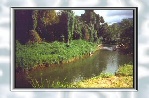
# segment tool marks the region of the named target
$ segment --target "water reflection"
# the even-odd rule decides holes
[[[41,69],[36,70],[29,72],[30,76],[39,80],[41,79],[41,76],[43,80],[46,79],[50,80],[51,82],[55,81],[68,82],[76,82],[81,81],[81,80],[90,78],[95,76],[100,75],[101,72],[111,73],[115,73],[115,72],[118,68],[119,65],[124,65],[122,64],[128,63],[133,60],[131,56],[119,54],[117,51],[100,50],[95,53],[95,54],[90,57],[85,58],[78,60],[77,61],[66,64],[62,64],[57,66],[52,66]],[[28,85],[24,85],[25,87]],[[18,76],[17,79],[19,79]],[[42,77],[41,75],[42,72]],[[16,84],[17,86],[17,83]]]
[[[119,61],[118,60],[118,52],[115,52],[115,51],[111,53],[113,55],[109,55],[107,58],[106,63],[106,69],[102,72],[114,74],[118,68]]]

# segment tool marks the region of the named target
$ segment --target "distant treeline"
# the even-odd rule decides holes
[[[103,17],[98,14],[95,13],[94,10],[85,10],[85,13],[80,16],[75,15],[73,11],[71,10],[60,10],[57,12],[54,10],[49,10],[45,9],[47,10],[15,10],[15,34],[16,40],[17,40],[22,44],[39,43],[43,41],[48,42],[61,41],[69,44],[71,40],[76,40],[80,39],[85,40],[91,42],[100,43],[100,42],[108,44],[117,44],[121,45],[128,50],[132,52],[133,50],[133,36],[134,32],[133,25],[133,19],[124,19],[119,23],[115,23],[111,25],[109,25],[105,22]]]

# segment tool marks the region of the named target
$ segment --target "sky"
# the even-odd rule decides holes
[[[110,24],[119,22],[123,19],[128,18],[133,18],[133,10],[94,10],[95,13],[100,15],[101,17],[102,15],[106,23]],[[72,10],[76,13],[75,14],[79,16],[84,13],[84,10]]]
[[[149,28],[149,10],[148,12],[149,6],[149,0],[93,0],[81,0],[1,0],[0,7],[0,59],[0,98],[42,98],[40,97],[49,98],[66,98],[66,97],[61,96],[65,93],[60,91],[54,92],[20,92],[11,92],[10,89],[11,84],[10,81],[11,71],[10,73],[11,67],[14,65],[11,63],[10,56],[11,46],[10,41],[11,43],[11,36],[10,38],[12,32],[10,32],[11,27],[10,16],[10,7],[94,7],[100,7],[98,6],[107,7],[138,7],[138,37],[138,60],[136,61],[138,64],[138,84],[139,90],[135,92],[134,91],[124,92],[119,91],[109,92],[105,91],[97,92],[99,91],[93,92],[94,91],[82,92],[75,91],[73,92],[65,92],[67,94],[69,94],[67,98],[117,98],[149,98],[149,93],[148,95],[149,89],[149,32],[148,34]],[[102,12],[102,10],[99,14],[106,18],[105,21],[109,23],[116,22],[125,17],[129,17],[131,16],[131,12],[127,12],[123,11],[118,13],[118,12],[113,11],[105,12],[107,11]],[[82,13],[80,12],[75,12],[78,13]],[[7,52],[8,53],[3,53],[3,52]]]

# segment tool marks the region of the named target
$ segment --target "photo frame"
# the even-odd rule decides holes
[[[93,8],[89,7],[47,7],[49,8],[41,7],[12,7],[11,10],[11,51],[12,49],[11,56],[11,91],[137,91],[138,89],[138,72],[137,55],[138,57],[137,50],[137,38],[138,40],[137,34],[138,36],[138,29],[137,31],[138,25],[138,8],[136,7],[91,7]],[[16,16],[15,11],[17,10],[50,10],[103,10],[101,11],[108,10],[110,11],[115,10],[131,10],[133,13],[133,46],[133,87],[131,88],[41,88],[34,88],[36,89],[25,87],[15,87],[16,85],[16,73],[15,75],[16,70],[17,70],[15,66],[17,61],[16,60],[16,43],[15,41],[17,37],[16,38],[16,33],[13,32],[16,32],[16,27],[17,29],[16,22]],[[21,80],[23,77],[24,76],[20,76]],[[23,83],[23,80],[22,82],[19,83]],[[22,38],[25,36],[21,37]]]

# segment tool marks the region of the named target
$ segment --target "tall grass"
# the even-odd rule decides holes
[[[74,58],[80,58],[84,55],[91,53],[89,52],[94,52],[96,49],[96,44],[89,42],[88,42],[81,40],[73,40],[69,45],[69,46],[65,43],[56,41],[52,43],[46,43],[46,42],[30,44],[25,45],[21,45],[17,40],[16,43],[16,67],[20,67],[29,69],[32,68],[36,67],[40,65],[47,65],[53,64],[66,63],[70,61]]]
[[[43,79],[42,74],[41,72],[40,75],[40,79],[38,79],[31,77],[27,72],[27,78],[30,83],[31,84],[33,88],[69,88],[74,86],[70,84],[72,83],[65,82],[66,78],[62,81],[57,80],[59,81],[52,81],[47,79]]]

